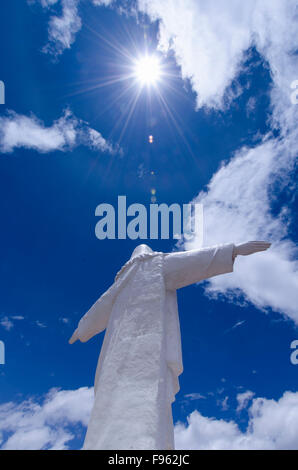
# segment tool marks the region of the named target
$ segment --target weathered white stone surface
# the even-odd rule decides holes
[[[217,275],[232,272],[234,259],[237,254],[248,254],[266,249],[263,245],[242,244],[236,247],[232,244],[216,246],[211,248],[166,254],[154,252],[146,245],[137,246],[131,258],[120,270],[113,285],[107,290],[82,318],[69,343],[80,339],[83,343],[106,328],[106,332],[98,363],[95,379],[95,399],[83,449],[174,449],[173,423],[171,405],[179,388],[179,376],[183,370],[179,321],[176,294],[177,289]]]

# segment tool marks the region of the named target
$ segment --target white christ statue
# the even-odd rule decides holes
[[[106,329],[105,335],[98,362],[94,385],[94,401],[83,449],[130,450],[174,450],[174,430],[171,406],[179,389],[178,377],[183,371],[182,360],[180,330],[177,303],[176,290],[220,274],[232,273],[236,255],[247,255],[268,249],[271,243],[254,241],[239,245],[227,244],[196,250],[168,253],[154,252],[146,245],[140,245],[133,252],[131,257],[118,273],[113,284],[97,301],[81,319],[69,342],[73,343],[77,340],[84,342]]]

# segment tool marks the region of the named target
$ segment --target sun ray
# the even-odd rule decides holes
[[[128,80],[134,75],[130,74],[129,76],[123,76],[111,78],[110,80],[104,81],[101,83],[97,83],[96,85],[88,87],[89,88],[81,88],[81,89],[71,93],[64,95],[64,97],[68,97],[75,96],[93,91],[105,87],[110,86],[124,82]]]
[[[171,119],[173,124],[186,146],[188,150],[194,161],[196,161],[195,156],[182,130],[182,125],[181,128],[178,122],[178,118],[177,116],[177,121],[174,115],[174,111],[171,111],[170,107],[165,98],[159,90],[157,88],[157,92],[159,97],[165,108],[167,113]]]
[[[139,98],[141,93],[141,90],[137,90],[137,91],[130,107],[130,109],[123,127],[121,131],[120,136],[118,142],[119,146],[125,131],[127,127],[129,122],[131,119],[137,104]]]
[[[167,92],[172,93],[177,97],[191,99],[178,88],[182,85],[174,82],[181,78],[176,69],[170,66],[171,59],[167,60],[165,56],[154,49],[153,44],[146,32],[144,32],[143,41],[135,38],[131,30],[126,30],[123,37],[127,37],[128,43],[122,42],[122,36],[112,37],[108,31],[104,35],[97,32],[89,26],[85,25],[86,29],[110,50],[109,57],[107,64],[109,69],[115,71],[115,75],[111,74],[108,76],[86,81],[86,86],[81,86],[79,90],[73,92],[69,96],[95,92],[106,87],[110,87],[115,91],[110,93],[109,104],[105,103],[105,107],[100,107],[99,114],[109,110],[116,104],[121,102],[126,112],[121,112],[116,120],[110,133],[110,137],[114,138],[120,144],[129,125],[133,120],[138,104],[142,107],[146,102],[147,109],[146,114],[149,126],[153,118],[155,102],[154,95],[155,95],[170,125],[176,134],[181,137],[190,154],[194,157],[184,132],[183,123],[169,102]],[[153,131],[148,128],[148,136]]]

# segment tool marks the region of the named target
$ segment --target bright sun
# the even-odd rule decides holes
[[[156,56],[145,56],[137,61],[135,67],[135,75],[137,79],[141,84],[146,85],[153,85],[157,82],[160,77],[161,72],[160,67],[160,62]]]

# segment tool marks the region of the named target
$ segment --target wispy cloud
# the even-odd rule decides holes
[[[99,132],[89,127],[88,124],[78,119],[67,109],[61,117],[50,126],[45,126],[45,124],[34,115],[28,116],[18,114],[13,111],[9,111],[6,116],[0,117],[0,149],[2,153],[9,153],[16,149],[21,147],[35,150],[42,153],[46,153],[58,150],[63,151],[70,150],[76,146],[82,144],[88,146],[92,149],[104,152],[114,152],[113,146],[103,138]]]
[[[69,49],[75,40],[76,35],[81,28],[82,25],[78,10],[79,0],[61,0],[62,12],[60,16],[53,15],[50,19],[48,29],[48,36],[49,42],[43,49],[44,52],[52,54],[56,56],[62,54],[65,49]],[[47,1],[45,6],[50,6],[54,2],[49,2]]]
[[[116,0],[91,0],[94,5],[97,6],[108,6],[114,2]]]
[[[47,325],[42,322],[38,320],[35,321],[36,326],[38,326],[40,328],[47,328]]]
[[[189,400],[193,401],[194,400],[206,399],[207,398],[203,395],[199,393],[192,393],[188,394],[185,394],[184,397]]]
[[[11,316],[3,316],[0,320],[0,324],[5,330],[9,331],[13,328],[15,323],[13,322],[17,321],[24,320],[24,317],[19,315],[13,315]]]
[[[226,397],[222,400],[218,402],[218,403],[223,411],[226,411],[227,410],[229,406],[228,403],[229,398],[228,396],[224,396]]]
[[[235,411],[239,412],[246,408],[254,396],[255,395],[254,392],[248,390],[248,391],[241,393],[237,394],[237,401],[238,403],[237,410]]]
[[[241,326],[246,323],[246,320],[242,320],[244,321],[239,321],[237,322],[230,328],[225,331],[224,334],[226,334]]]
[[[70,49],[76,38],[77,33],[79,32],[82,26],[82,22],[79,10],[79,5],[82,0],[28,0],[28,3],[34,3],[39,2],[45,10],[46,10],[54,11],[49,20],[48,27],[48,43],[43,48],[43,52],[57,57],[63,53],[66,49]],[[114,0],[88,0],[95,6],[109,6]]]
[[[57,3],[60,0],[39,0],[41,4],[44,8],[47,8]],[[30,2],[35,1],[39,1],[37,0],[30,0]]]
[[[5,330],[10,331],[13,327],[14,325],[12,321],[7,317],[3,317],[0,321],[0,324]]]

